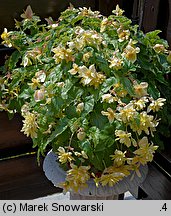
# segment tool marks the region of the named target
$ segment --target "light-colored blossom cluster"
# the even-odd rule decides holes
[[[10,32],[7,32],[9,31],[5,28],[4,27],[4,31],[1,35],[2,40],[4,41],[1,43],[9,47],[12,47],[12,44],[10,39],[9,38]]]
[[[24,117],[25,119],[23,121],[23,126],[21,132],[25,132],[23,133],[27,135],[25,136],[30,136],[32,138],[36,138],[37,136],[38,126],[37,122],[37,118],[36,114],[28,112],[26,113],[25,113]]]
[[[68,45],[71,50],[75,49],[80,51],[81,50],[86,46],[92,46],[98,48],[102,44],[103,40],[102,36],[96,31],[94,30],[85,30],[80,27],[76,27],[75,31],[76,37],[71,41],[67,42]]]
[[[64,163],[73,161],[74,159],[72,156],[72,152],[66,152],[64,148],[63,147],[59,147],[58,150],[58,154],[59,162],[60,160],[61,164],[65,164]]]
[[[86,85],[93,86],[96,88],[98,88],[100,84],[102,84],[106,77],[105,75],[100,72],[97,72],[95,66],[96,65],[90,65],[90,66],[88,69],[87,67],[83,65],[84,66],[79,66],[74,63],[73,65],[73,69],[69,70],[69,73],[73,74],[71,75],[76,75],[78,72],[78,77],[81,78],[81,81],[80,81],[85,87]]]
[[[119,27],[117,31],[119,39],[117,40],[120,42],[122,42],[129,39],[130,33],[130,31],[128,30],[124,30],[121,26],[120,29]]]
[[[67,174],[66,181],[60,185],[63,186],[63,187],[65,191],[68,191],[68,189],[71,189],[76,192],[81,189],[87,186],[86,182],[90,179],[90,175],[88,171],[89,171],[90,167],[91,166],[77,166],[71,163],[71,165],[70,163],[71,169],[67,171]]]
[[[113,69],[118,70],[122,68],[123,64],[123,60],[118,57],[115,55],[109,60],[110,64],[109,67],[111,68],[115,68]]]
[[[39,48],[34,48],[33,50],[27,51],[22,60],[22,64],[24,67],[29,66],[33,64],[33,62],[40,61],[41,63],[40,59],[41,53],[42,55],[42,50]]]
[[[91,8],[90,8],[82,7],[84,8],[79,8],[79,11],[81,12],[77,13],[81,16],[86,16],[96,18],[98,18],[102,16],[99,11],[92,11]]]
[[[124,56],[125,58],[133,63],[137,60],[137,55],[140,51],[140,48],[135,46],[134,44],[137,43],[131,40],[133,39],[131,39],[128,44],[124,50],[124,52],[122,54],[123,58]]]
[[[71,61],[75,61],[74,60],[72,49],[66,48],[61,45],[62,46],[59,46],[55,48],[54,48],[51,50],[55,53],[54,58],[56,63],[60,63],[64,60],[67,62]]]

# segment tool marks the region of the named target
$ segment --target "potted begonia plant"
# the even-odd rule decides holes
[[[118,4],[112,15],[105,17],[100,12],[85,8],[75,8],[71,6],[61,14],[56,22],[51,18],[46,18],[46,25],[33,12],[29,5],[26,10],[21,16],[22,20],[16,22],[16,30],[12,31],[5,29],[1,36],[4,45],[16,49],[1,68],[2,74],[0,78],[0,109],[8,112],[12,115],[18,111],[24,118],[22,131],[33,139],[33,147],[37,148],[38,156],[45,153],[49,146],[57,156],[58,162],[66,174],[65,181],[59,185],[66,191],[73,191],[77,192],[86,186],[87,182],[92,178],[96,187],[103,186],[113,186],[135,172],[140,178],[141,174],[139,168],[152,161],[155,152],[162,143],[161,135],[164,127],[165,134],[169,133],[170,128],[170,84],[166,77],[170,73],[171,53],[168,49],[168,43],[158,36],[158,30],[145,34],[139,30],[137,25],[132,25],[131,20],[124,16]]]

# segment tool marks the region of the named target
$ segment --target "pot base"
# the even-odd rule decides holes
[[[70,195],[70,200],[118,200],[118,195],[101,196],[91,195],[87,196],[89,195],[82,195],[78,193],[71,192]]]

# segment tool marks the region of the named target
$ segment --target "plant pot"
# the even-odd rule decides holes
[[[90,195],[88,196],[79,194],[79,193],[70,192],[70,200],[118,200],[118,195],[111,195],[107,196],[103,195],[105,196]]]
[[[130,191],[134,188],[136,188],[145,180],[148,170],[148,168],[146,164],[145,166],[141,166],[140,169],[141,177],[138,177],[136,174],[133,179],[131,179],[132,175],[126,176],[123,180],[116,184],[112,187],[99,185],[97,188],[93,180],[93,179],[88,180],[87,183],[88,187],[78,191],[78,193],[72,192],[70,192],[70,199],[75,200],[109,200],[118,199],[118,195],[127,192],[125,191]],[[43,165],[43,169],[47,178],[57,187],[60,187],[60,183],[64,182],[66,177],[66,171],[62,170],[57,161],[57,155],[51,150],[47,155],[44,160]]]

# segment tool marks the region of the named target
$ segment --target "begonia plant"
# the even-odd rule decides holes
[[[131,20],[124,16],[118,5],[111,15],[107,17],[102,15],[97,11],[93,11],[89,8],[75,8],[71,6],[63,12],[56,22],[51,18],[46,18],[46,23],[33,13],[29,5],[22,15],[22,21],[16,21],[16,30],[12,31],[5,29],[1,36],[4,45],[16,49],[1,68],[2,74],[0,78],[0,109],[7,111],[11,115],[19,112],[24,117],[22,131],[33,139],[33,147],[37,147],[38,155],[44,154],[49,145],[58,156],[58,161],[67,174],[66,179],[62,186],[66,191],[71,190],[77,191],[86,185],[87,180],[93,178],[96,184],[113,186],[131,173],[135,173],[140,176],[139,167],[152,161],[155,152],[163,140],[159,138],[163,130],[157,130],[160,126],[164,128],[165,134],[169,133],[170,121],[170,83],[166,78],[170,71],[171,55],[167,42],[158,36],[158,30],[144,34],[136,25],[132,25]]]

